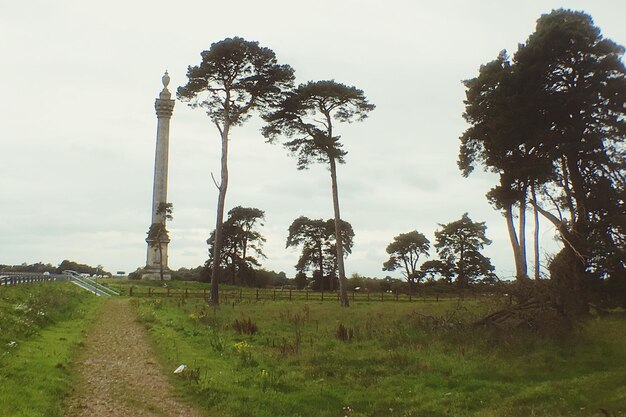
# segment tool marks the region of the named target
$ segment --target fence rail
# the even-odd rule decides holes
[[[60,278],[51,275],[47,276],[42,274],[34,274],[32,275],[4,275],[0,276],[0,286],[8,286],[13,285],[35,283],[54,281]]]
[[[339,299],[339,292],[321,292],[305,290],[279,289],[267,289],[243,290],[228,290],[220,291],[220,303],[251,301],[334,301]],[[380,291],[382,292],[352,292],[348,294],[351,301],[396,301],[403,302],[436,301],[459,298],[460,294],[456,293],[444,294],[408,294],[397,292]],[[210,298],[210,289],[195,289],[163,288],[132,286],[127,288],[127,295],[131,297],[184,298]],[[476,295],[465,294],[465,296],[472,297]]]

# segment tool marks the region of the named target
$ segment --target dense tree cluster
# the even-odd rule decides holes
[[[518,280],[527,279],[525,219],[528,204],[535,210],[535,277],[538,278],[538,214],[556,227],[564,247],[551,262],[549,269],[552,280],[560,286],[561,299],[571,300],[568,310],[585,310],[589,297],[603,285],[626,290],[626,147],[623,142],[626,135],[626,69],[621,59],[625,48],[603,37],[588,14],[566,10],[556,10],[539,18],[536,30],[518,50],[511,60],[504,51],[493,61],[481,67],[478,77],[465,82],[467,93],[465,117],[470,126],[461,138],[459,165],[464,175],[469,175],[478,164],[499,174],[499,182],[488,195],[491,202],[504,213],[513,249]],[[514,224],[514,211],[518,215],[518,226]]]
[[[85,264],[81,264],[73,261],[67,260],[63,260],[56,269],[55,273],[60,274],[66,270],[71,270],[79,273],[83,273],[91,275],[98,274],[106,275],[111,276],[111,273],[104,270],[100,266],[93,267]]]
[[[481,254],[480,250],[492,243],[486,236],[486,226],[484,222],[476,223],[465,213],[459,220],[446,224],[440,224],[440,229],[435,232],[435,246],[439,259],[434,259],[423,262],[417,269],[418,262],[421,255],[429,257],[430,242],[422,233],[415,231],[399,234],[386,248],[391,257],[383,265],[383,270],[392,271],[401,268],[412,293],[414,284],[419,284],[422,279],[429,277],[431,282],[436,277],[440,277],[450,283],[456,280],[458,287],[462,289],[481,278],[488,282],[495,280],[494,268],[489,258]]]
[[[224,271],[228,271],[231,284],[250,284],[255,282],[253,266],[261,266],[259,258],[265,258],[262,248],[266,239],[257,228],[263,225],[265,215],[263,210],[238,206],[228,211],[228,217],[223,226],[223,238],[219,268]],[[206,264],[213,268],[213,259],[216,231],[214,230],[207,242],[209,246],[209,259]]]
[[[41,262],[38,262],[33,264],[23,263],[19,265],[8,265],[0,264],[0,273],[5,272],[23,272],[42,273],[46,272],[51,273],[56,272],[57,267],[49,263],[45,264]]]
[[[302,216],[294,220],[289,228],[286,247],[302,246],[302,251],[295,268],[300,274],[312,270],[315,283],[315,289],[334,291],[334,284],[337,277],[338,259],[335,224],[334,219],[329,219],[325,221],[321,219],[312,219]],[[341,245],[346,256],[351,253],[353,243],[354,233],[351,223],[341,220],[340,232],[341,236]]]
[[[392,243],[387,246],[386,250],[390,257],[383,265],[383,271],[393,271],[399,268],[403,270],[403,274],[409,284],[409,289],[412,293],[412,288],[414,283],[419,283],[422,277],[418,272],[417,265],[421,254],[427,256],[430,248],[430,241],[421,233],[415,230],[410,232],[401,234],[395,237]]]
[[[23,263],[19,265],[4,265],[0,264],[0,272],[38,273],[43,273],[45,272],[59,274],[66,270],[71,270],[83,274],[96,275],[94,274],[112,276],[110,272],[106,271],[100,266],[93,267],[89,265],[77,263],[78,262],[67,260],[63,260],[57,267],[49,263],[47,264],[40,262],[32,264]]]

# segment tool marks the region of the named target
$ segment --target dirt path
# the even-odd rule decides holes
[[[149,342],[146,329],[136,321],[136,311],[127,299],[116,298],[107,300],[95,325],[87,335],[84,348],[75,364],[79,377],[66,403],[66,417],[114,417],[141,417],[145,416],[172,417],[196,417],[200,415],[174,397],[172,388],[158,365]]]

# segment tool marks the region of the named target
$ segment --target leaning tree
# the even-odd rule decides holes
[[[283,145],[298,157],[297,169],[304,169],[314,162],[327,163],[330,169],[335,230],[341,306],[349,306],[344,262],[338,190],[336,164],[345,162],[346,152],[334,130],[334,121],[343,122],[361,121],[376,107],[368,102],[362,90],[330,80],[311,82],[299,85],[294,91],[290,92],[275,111],[263,117],[268,124],[263,128],[263,133],[271,143],[281,135],[292,139]]]
[[[259,46],[258,42],[247,41],[239,37],[234,37],[212,44],[210,49],[201,53],[202,60],[199,65],[189,67],[187,73],[188,80],[187,84],[178,88],[177,96],[180,100],[188,102],[190,106],[203,108],[219,132],[221,141],[221,180],[216,185],[219,191],[217,206],[215,233],[215,243],[213,247],[213,259],[219,259],[221,255],[225,199],[228,183],[228,167],[227,163],[229,134],[231,127],[242,125],[255,110],[262,112],[266,111],[281,100],[284,90],[292,87],[294,78],[293,69],[287,65],[278,65],[274,51],[268,48]],[[219,263],[214,262],[212,267],[211,282],[211,303],[219,304],[218,284]]]

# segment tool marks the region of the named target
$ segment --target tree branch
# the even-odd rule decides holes
[[[213,173],[211,171],[211,177],[214,183],[218,190],[222,189],[221,188],[220,184],[219,186],[215,178]]]
[[[555,226],[564,242],[569,246],[576,255],[576,256],[580,258],[583,263],[587,261],[584,255],[582,255],[568,238],[569,232],[567,229],[567,226],[565,222],[557,218],[556,216],[542,208],[537,204],[535,202],[531,201],[532,206]]]

